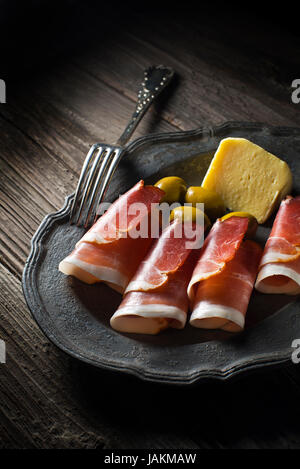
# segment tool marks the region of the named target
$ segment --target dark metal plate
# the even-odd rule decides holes
[[[219,331],[207,331],[187,326],[183,331],[169,330],[155,336],[121,334],[109,328],[109,320],[121,300],[121,296],[104,285],[86,285],[76,279],[65,276],[58,271],[58,264],[70,251],[83,234],[83,230],[68,224],[68,218],[73,195],[69,195],[62,210],[46,216],[32,240],[32,248],[24,269],[23,278],[23,290],[29,308],[34,318],[47,337],[65,352],[83,361],[96,366],[130,373],[145,379],[167,383],[188,384],[205,377],[227,378],[244,371],[268,365],[276,365],[290,361],[293,350],[291,346],[293,340],[300,337],[300,321],[299,298],[281,295],[265,295],[253,292],[248,311],[245,331],[236,335]],[[294,178],[294,194],[300,194],[300,129],[266,126],[262,124],[230,122],[214,128],[204,128],[193,131],[151,135],[136,140],[128,146],[128,151],[114,177],[106,199],[111,201],[127,190],[141,178],[150,183],[166,175],[177,175],[185,178],[189,185],[200,185],[213,154],[221,139],[230,136],[247,138],[283,159],[290,165]],[[258,236],[263,242],[268,235],[272,221],[266,226],[260,227]]]

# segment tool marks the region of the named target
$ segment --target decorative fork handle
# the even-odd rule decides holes
[[[125,130],[117,142],[118,145],[123,146],[126,144],[145,113],[153,102],[161,92],[169,83],[174,75],[174,71],[171,68],[161,65],[149,67],[144,73],[144,79],[138,94],[138,98],[135,110]]]

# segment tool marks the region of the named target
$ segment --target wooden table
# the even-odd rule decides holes
[[[228,120],[259,121],[271,125],[300,126],[300,106],[291,102],[292,80],[299,77],[299,37],[296,29],[289,31],[285,24],[267,22],[253,13],[245,22],[238,13],[214,11],[207,5],[197,16],[190,10],[160,11],[137,8],[132,12],[124,7],[116,11],[113,6],[100,10],[90,2],[66,1],[47,6],[37,12],[31,8],[8,11],[0,34],[7,38],[8,31],[20,31],[6,45],[1,78],[7,81],[7,104],[0,104],[1,160],[0,232],[1,246],[0,291],[0,338],[6,341],[8,363],[0,365],[0,448],[13,448],[295,448],[300,446],[299,410],[300,366],[293,365],[275,370],[266,370],[225,383],[207,382],[195,387],[183,389],[145,383],[133,378],[90,369],[66,356],[47,340],[32,319],[25,304],[21,288],[22,270],[30,248],[30,239],[45,215],[60,208],[66,196],[74,190],[84,157],[91,144],[97,141],[115,142],[132,112],[142,72],[148,65],[161,63],[173,67],[177,73],[174,83],[158,105],[152,108],[133,137],[155,132],[188,130],[205,125],[215,125]],[[87,34],[88,26],[93,30]]]

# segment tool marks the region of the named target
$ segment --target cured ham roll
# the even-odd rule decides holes
[[[223,221],[217,220],[205,241],[188,287],[188,293],[191,303],[192,313],[190,319],[190,324],[195,327],[207,329],[222,329],[227,331],[236,332],[244,328],[246,312],[253,288],[262,251],[261,247],[253,241],[249,240],[243,241],[248,227],[249,219],[240,217],[233,217]]]
[[[300,293],[300,196],[294,198],[289,195],[281,204],[276,216],[271,232],[264,249],[262,258],[260,263],[258,276],[256,281],[255,288],[261,292],[266,293],[278,293],[295,295]]]
[[[149,249],[152,242],[151,233],[150,215],[156,204],[160,202],[164,192],[153,186],[143,186],[145,182],[141,181],[113,203],[109,208],[79,241],[72,253],[59,263],[59,270],[67,275],[72,275],[86,283],[90,284],[102,281],[122,294],[134,273]],[[146,231],[143,236],[139,235],[139,230],[144,222]]]
[[[199,250],[191,248],[185,235],[179,238],[175,237],[176,230],[183,222],[176,218],[173,223],[166,227],[142,263],[126,289],[124,299],[110,321],[112,328],[121,332],[155,334],[169,327],[181,329],[185,326],[189,306],[187,292],[187,287],[195,264],[196,256]],[[187,222],[193,225],[193,229],[197,232],[198,238],[203,237],[203,227],[192,222]]]

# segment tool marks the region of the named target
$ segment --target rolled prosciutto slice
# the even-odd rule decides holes
[[[264,293],[278,293],[295,295],[300,293],[300,196],[294,198],[289,196],[282,201],[273,224],[271,232],[264,249],[255,286],[256,289]]]
[[[126,289],[124,298],[118,309],[112,317],[110,323],[113,328],[121,332],[155,334],[169,327],[181,329],[185,326],[189,304],[187,293],[187,286],[191,276],[199,249],[193,249],[190,244],[190,237],[186,237],[183,230],[181,237],[176,237],[176,231],[182,224],[182,220],[177,219],[166,227],[143,261]],[[193,222],[184,222],[185,225],[189,223],[199,239],[203,237],[203,227]]]
[[[70,255],[60,262],[59,270],[67,275],[72,275],[86,283],[104,282],[122,294],[141,261],[145,256],[152,242],[151,233],[150,215],[155,208],[155,204],[159,203],[164,194],[159,188],[152,186],[145,186],[142,180],[116,200],[83,237],[79,241]]]
[[[249,222],[247,218],[233,217],[226,220],[217,220],[205,241],[188,287],[188,292],[191,303],[191,311],[190,324],[195,327],[210,329],[221,329],[234,332],[243,330],[245,322],[245,316],[255,280],[262,251],[261,247],[253,241],[248,240],[244,241]]]

